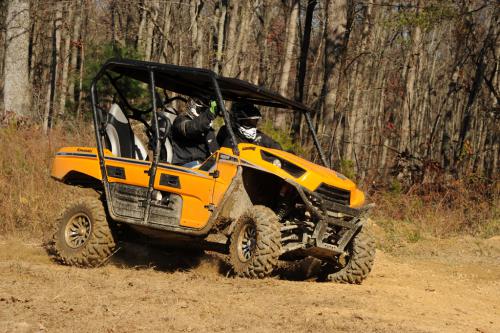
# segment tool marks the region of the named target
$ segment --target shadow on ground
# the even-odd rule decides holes
[[[181,271],[203,270],[203,268],[211,267],[211,270],[222,276],[229,277],[234,277],[235,275],[228,260],[228,257],[222,254],[189,249],[179,250],[166,250],[135,243],[127,243],[122,245],[114,255],[110,258],[109,263],[119,267],[138,269],[152,269],[169,273]],[[293,263],[281,262],[276,270],[275,278],[292,281],[302,281],[310,279],[316,279],[319,269],[319,262],[311,258]]]
[[[166,250],[139,244],[127,243],[120,246],[114,255],[110,258],[109,263],[121,267],[137,269],[152,269],[165,272],[189,271],[198,269],[202,266],[205,267],[209,266],[216,269],[217,273],[226,276],[231,276],[231,268],[228,262],[225,261],[223,255],[209,253],[201,250],[186,249],[182,250]]]

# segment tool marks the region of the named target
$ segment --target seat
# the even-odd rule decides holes
[[[158,118],[160,137],[161,150],[160,151],[160,161],[163,162],[172,163],[173,155],[173,151],[171,135],[171,131],[172,125],[177,115],[176,111],[170,107],[165,107],[165,111],[158,111]]]
[[[146,148],[139,138],[136,136],[132,130],[130,122],[121,109],[117,104],[112,104],[107,115],[106,136],[107,136],[106,147],[115,155],[120,157],[131,158],[142,160],[146,160],[148,156]]]

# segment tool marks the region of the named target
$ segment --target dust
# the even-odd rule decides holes
[[[224,255],[200,250],[166,250],[135,243],[125,243],[120,246],[109,261],[109,264],[121,268],[128,268],[137,270],[144,269],[150,269],[162,272],[170,273],[179,272],[190,272],[202,276],[228,276],[231,274],[229,265]]]

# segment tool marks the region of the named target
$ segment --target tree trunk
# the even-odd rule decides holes
[[[269,71],[271,59],[271,38],[269,38],[271,34],[271,27],[273,18],[276,16],[275,7],[271,5],[267,2],[262,2],[262,10],[264,18],[262,24],[262,33],[263,41],[259,44],[263,46],[262,47],[259,64],[259,69],[260,73],[259,78],[259,85],[272,86],[268,79],[274,75],[270,75]]]
[[[217,43],[216,62],[214,66],[214,72],[219,73],[221,66],[224,43],[225,29],[225,25],[227,10],[227,0],[219,0],[219,13],[218,24]]]
[[[157,1],[153,1],[148,11],[146,26],[146,33],[145,40],[143,41],[145,49],[144,52],[144,58],[147,62],[151,60],[154,34],[155,23],[157,19],[158,11],[158,6],[159,6]]]
[[[49,130],[53,124],[53,119],[55,112],[54,102],[56,98],[57,91],[58,73],[58,68],[60,49],[61,28],[62,14],[62,3],[58,3],[56,9],[55,17],[53,22],[52,41],[52,46],[50,78],[50,84],[48,88],[46,109],[45,112],[43,126],[44,133],[47,134]]]
[[[405,96],[403,100],[400,138],[399,147],[399,151],[403,151],[409,148],[411,142],[409,142],[411,138],[411,117],[414,109],[415,85],[418,68],[421,45],[421,29],[419,25],[416,25],[414,31],[413,31],[411,52],[408,58],[409,59],[408,70],[406,78]],[[417,8],[417,12],[421,0],[418,0],[416,4]]]
[[[309,0],[307,5],[306,12],[304,27],[304,31],[302,41],[299,62],[299,69],[297,73],[297,82],[295,88],[295,100],[302,103],[304,98],[304,88],[307,65],[308,55],[310,43],[311,30],[312,24],[312,19],[317,0]],[[300,132],[300,127],[302,112],[295,110],[294,113],[292,127],[292,134],[294,141],[298,140]]]
[[[6,38],[4,68],[4,107],[7,112],[13,112],[16,116],[21,117],[30,116],[31,112],[31,87],[29,79],[29,39],[30,25],[29,0],[10,0],[8,4],[6,23]]]
[[[232,46],[231,58],[228,60],[227,69],[227,76],[233,77],[235,76],[239,76],[240,72],[236,72],[237,66],[240,66],[239,59],[242,47],[247,40],[252,20],[252,12],[251,10],[252,2],[247,2],[245,6],[241,10],[241,14],[240,27],[239,31],[238,36]]]
[[[148,16],[147,11],[146,4],[147,3],[143,2],[137,7],[139,7],[140,15],[140,22],[138,28],[136,49],[140,52],[145,52],[145,39],[144,35],[146,27],[147,17]]]
[[[239,22],[239,8],[240,2],[238,1],[233,2],[233,7],[230,12],[228,33],[227,42],[225,45],[226,53],[225,51],[226,56],[224,58],[224,65],[222,69],[223,76],[232,76],[232,66],[233,60],[235,56],[236,38],[237,26]]]
[[[60,115],[64,114],[68,90],[69,86],[68,81],[68,73],[70,60],[71,32],[71,27],[77,25],[73,23],[74,9],[73,4],[71,1],[68,5],[68,19],[66,22],[64,32],[65,30],[65,36],[64,49],[62,55],[62,59],[63,67],[62,65],[61,86],[61,90],[59,98],[59,113]]]
[[[347,21],[347,0],[335,0],[326,2],[325,15],[325,29],[324,36],[325,42],[324,55],[324,79],[323,92],[324,100],[323,105],[324,115],[324,124],[325,128],[329,128],[329,134],[334,133],[334,128],[336,93],[336,89],[335,85],[338,81],[334,75],[334,70],[339,61],[342,54],[345,48],[345,37]]]
[[[74,26],[71,41],[72,46],[71,51],[70,72],[68,86],[68,93],[72,100],[76,101],[75,83],[77,78],[76,75],[78,72],[78,54],[81,49],[81,43],[80,36],[82,17],[83,4],[82,4],[81,0],[78,3],[78,12],[75,13]]]
[[[351,125],[348,135],[349,137],[347,143],[345,158],[350,160],[354,149],[354,154],[356,154],[356,150],[355,143],[363,144],[364,140],[363,133],[362,134],[363,128],[364,111],[360,104],[360,101],[364,92],[365,87],[363,78],[365,74],[364,59],[370,32],[370,25],[373,6],[367,6],[364,19],[361,40],[361,45],[358,57],[358,62],[356,63],[353,87],[354,91],[353,93],[351,111],[349,115],[350,119],[349,122]]]
[[[297,22],[299,11],[299,0],[291,0],[291,10],[288,24],[287,35],[287,40],[285,46],[284,60],[281,73],[279,89],[279,93],[284,96],[288,96],[288,89],[291,66],[292,60],[294,56],[294,47],[296,42]]]
[[[85,67],[85,52],[89,17],[86,13],[87,3],[88,0],[83,0],[82,7],[81,16],[82,24],[80,36],[80,41],[79,46],[80,44],[79,55],[79,68],[78,89],[75,95],[76,107],[76,114],[78,118],[81,114],[82,101],[84,92],[82,91],[83,85],[83,80]]]
[[[193,66],[201,68],[203,65],[203,29],[201,24],[199,24],[200,12],[204,5],[203,1],[199,0],[191,0],[190,7],[190,14],[191,20],[190,24],[191,34],[191,55],[193,63]]]
[[[162,54],[160,58],[165,64],[168,60],[168,46],[170,42],[170,37],[171,17],[171,3],[165,3],[164,14],[163,36],[163,39]]]
[[[291,0],[291,8],[287,31],[287,38],[285,46],[285,51],[283,64],[281,72],[279,88],[279,93],[283,96],[287,97],[288,95],[289,80],[292,61],[294,56],[294,47],[296,42],[297,22],[299,11],[299,0]],[[287,113],[281,111],[277,111],[275,125],[278,128],[285,129],[286,127]]]
[[[248,40],[251,33],[251,28],[253,25],[253,21],[254,17],[252,9],[252,4],[250,1],[245,11],[246,13],[242,18],[243,28],[239,36],[239,40],[238,40],[235,60],[232,67],[234,72],[234,67],[238,66],[238,77],[244,80],[246,79],[245,75],[245,71],[248,67],[248,63],[252,61],[251,55],[244,60],[240,62],[240,56],[243,50],[248,50]]]
[[[457,147],[455,151],[455,167],[464,152],[464,144],[470,139],[471,131],[475,116],[473,106],[480,91],[481,85],[483,81],[485,70],[487,65],[485,61],[486,54],[490,48],[494,45],[494,35],[493,33],[496,21],[495,15],[492,15],[489,25],[488,32],[482,44],[482,46],[477,57],[474,77],[465,108],[463,117],[461,121],[459,137]]]

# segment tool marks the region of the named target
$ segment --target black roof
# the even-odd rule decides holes
[[[306,112],[311,110],[301,103],[286,98],[278,94],[245,81],[233,78],[223,77],[210,70],[198,68],[125,59],[109,59],[101,70],[100,75],[105,71],[113,72],[124,75],[145,83],[149,83],[149,71],[153,70],[155,74],[155,86],[177,93],[185,95],[196,96],[215,97],[216,95],[212,82],[213,77],[217,80],[223,99],[233,101],[246,100],[258,105],[263,105],[281,108],[291,109],[295,109]]]

